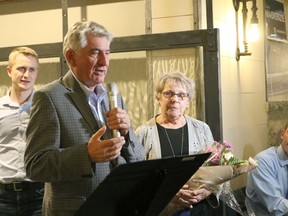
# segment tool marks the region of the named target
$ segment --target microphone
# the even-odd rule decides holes
[[[117,98],[118,92],[117,88],[116,83],[112,82],[107,84],[107,89],[108,93],[109,101],[110,110],[118,106],[117,103]],[[113,132],[113,137],[120,137],[120,134],[118,130],[115,129],[111,132]]]

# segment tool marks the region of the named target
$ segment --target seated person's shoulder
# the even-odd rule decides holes
[[[255,161],[256,160],[258,164],[257,168],[263,168],[263,166],[267,167],[268,165],[269,167],[274,166],[272,165],[278,161],[279,160],[275,160],[277,159],[277,155],[276,153],[277,147],[271,147],[267,149],[258,153],[255,157]]]

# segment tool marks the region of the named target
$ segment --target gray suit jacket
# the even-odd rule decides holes
[[[25,154],[25,164],[28,177],[36,181],[46,182],[42,215],[48,216],[67,215],[71,216],[95,189],[98,185],[110,172],[109,162],[101,163],[91,163],[88,155],[86,146],[89,139],[99,128],[83,92],[81,88],[73,76],[70,70],[64,77],[49,84],[34,93],[31,112],[31,118],[27,130],[27,148]],[[121,155],[118,159],[118,163],[134,162],[144,159],[143,148],[131,128],[127,142],[121,151]],[[105,99],[105,109],[108,110],[108,98]],[[107,138],[112,137],[109,130],[104,136]],[[121,97],[118,104],[124,109]]]

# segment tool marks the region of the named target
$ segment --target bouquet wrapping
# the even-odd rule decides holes
[[[244,162],[237,164],[227,165],[207,166],[203,165],[205,166],[200,167],[196,173],[192,176],[189,182],[193,183],[193,182],[197,181],[198,183],[202,182],[209,185],[209,184],[214,185],[218,185],[228,181],[255,168],[257,165],[254,160],[250,157],[247,161],[248,162]]]
[[[214,144],[205,151],[212,152],[211,155],[205,163],[198,170],[190,179],[188,182],[189,188],[193,190],[202,187],[204,187],[211,191],[216,196],[217,200],[221,199],[224,203],[242,215],[244,215],[236,199],[230,186],[230,180],[234,178],[253,169],[257,166],[257,162],[253,159],[251,157],[247,160],[240,160],[234,157],[232,150],[232,145],[226,141],[220,142],[214,142]]]

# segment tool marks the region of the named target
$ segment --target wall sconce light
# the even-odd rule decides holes
[[[252,55],[248,48],[248,42],[247,38],[249,38],[249,41],[253,41],[258,40],[259,36],[258,27],[258,19],[256,11],[258,10],[257,6],[256,5],[256,0],[232,0],[237,15],[236,20],[236,38],[237,36],[236,43],[237,43],[236,48],[236,60],[238,61],[240,60],[240,56],[248,56]],[[238,11],[240,4],[241,2],[242,4],[242,8],[243,28],[243,40],[244,50],[242,53],[240,50],[239,43],[239,39],[238,18]],[[251,28],[250,29],[249,35],[247,35],[248,30],[247,27],[247,13],[248,15],[247,3],[248,1],[252,1],[252,6],[251,10],[252,12],[252,16],[250,24]]]

